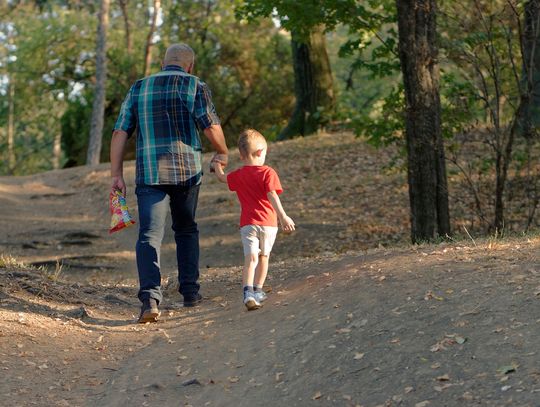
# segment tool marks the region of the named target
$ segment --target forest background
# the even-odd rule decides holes
[[[272,140],[303,136],[322,130],[337,132],[350,130],[376,146],[395,146],[395,159],[388,171],[409,171],[409,186],[414,196],[414,186],[440,191],[440,177],[444,178],[442,189],[467,212],[460,215],[461,225],[452,224],[454,231],[484,233],[526,232],[538,225],[538,139],[537,134],[540,79],[539,26],[539,1],[493,0],[435,1],[316,1],[208,0],[190,1],[130,0],[73,1],[51,0],[6,0],[0,6],[0,175],[22,175],[91,163],[89,149],[96,115],[103,118],[103,127],[98,126],[100,142],[98,161],[107,162],[111,131],[123,99],[133,80],[160,70],[160,59],[169,44],[184,41],[193,47],[197,56],[195,73],[209,84],[229,145],[233,146],[241,128],[256,127]],[[443,171],[433,183],[412,172],[416,164],[420,169],[432,160],[420,150],[413,151],[411,118],[416,108],[426,116],[423,133],[442,137]],[[424,79],[433,84],[430,97],[436,109],[431,112],[414,103],[415,94],[407,58],[428,69]],[[446,236],[450,229],[441,224],[439,209],[435,209],[435,225],[426,232],[415,224],[415,201],[411,197],[412,240]],[[406,27],[425,24],[426,31],[422,40],[407,42]],[[446,188],[446,175],[460,188]],[[133,158],[133,144],[127,158]]]

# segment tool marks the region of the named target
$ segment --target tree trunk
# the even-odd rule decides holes
[[[131,84],[136,80],[138,75],[135,62],[133,56],[133,41],[131,33],[131,29],[132,25],[129,18],[128,5],[129,0],[118,0],[119,5],[121,9],[122,14],[124,23],[125,41],[126,45],[126,51],[128,56],[129,64],[128,83]]]
[[[526,232],[531,227],[540,199],[537,190],[537,178],[531,174],[535,164],[532,160],[532,153],[533,144],[532,137],[534,133],[533,128],[540,128],[540,13],[540,0],[529,0],[525,5],[524,20],[523,25],[524,29],[522,41],[523,59],[523,80],[525,91],[529,92],[529,98],[526,102],[527,106],[524,106],[525,118],[520,130],[526,138],[527,164],[528,169],[527,174],[527,188],[528,206],[529,212]]]
[[[104,118],[105,92],[107,71],[106,73],[106,42],[109,14],[109,4],[110,0],[101,0],[101,5],[99,15],[99,20],[97,36],[96,55],[96,80],[91,121],[91,125],[89,143],[87,154],[87,165],[97,165],[100,161],[100,157],[102,141]]]
[[[398,14],[399,52],[406,99],[406,136],[408,159],[408,174],[411,227],[411,237],[413,242],[427,241],[450,234],[450,227],[445,159],[440,120],[441,111],[439,92],[439,68],[437,58],[438,52],[436,44],[436,0],[396,0]]]
[[[129,0],[118,0],[119,5],[121,9],[122,14],[124,23],[125,36],[126,48],[127,53],[131,56],[133,48],[133,43],[131,35],[131,24],[129,18],[128,10],[127,8]]]
[[[53,169],[59,169],[60,167],[61,151],[62,153],[61,146],[61,131],[59,130],[55,132],[55,134],[53,142],[53,159],[52,161]]]
[[[529,139],[533,136],[533,127],[538,127],[540,120],[537,116],[540,114],[539,102],[540,104],[540,9],[539,0],[530,0],[525,4],[524,23],[524,29],[520,41],[522,46],[523,76],[519,85],[520,95],[520,101],[511,127],[507,137],[502,137],[500,148],[497,152],[496,167],[495,215],[494,220],[494,228],[501,232],[504,228],[504,195],[510,162],[512,158],[514,140],[521,135]]]
[[[335,105],[335,96],[333,86],[333,79],[325,42],[324,27],[318,25],[312,31],[307,39],[300,39],[296,33],[292,31],[292,38],[291,42],[292,48],[295,79],[295,86],[296,104],[291,118],[286,128],[282,130],[279,139],[287,139],[299,136],[305,136],[313,133],[328,120],[328,116],[333,112]]]
[[[15,164],[14,141],[14,117],[15,113],[14,109],[15,93],[15,74],[11,73],[9,78],[8,95],[8,113],[7,136],[8,159],[8,163],[7,174],[12,175],[14,170]]]
[[[524,112],[525,116],[523,121],[520,125],[520,132],[526,136],[531,136],[532,132],[532,128],[536,128],[540,127],[540,0],[530,0],[525,4],[524,19],[524,29],[522,42],[523,46],[523,84],[525,92],[530,92],[529,100]]]
[[[160,0],[153,0],[153,11],[151,23],[149,31],[147,38],[145,50],[145,58],[144,71],[143,69],[144,76],[150,75],[151,62],[152,54],[151,56],[153,45],[153,37],[156,30],[157,24],[157,19],[161,6]]]

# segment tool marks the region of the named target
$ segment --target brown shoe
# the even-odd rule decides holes
[[[158,309],[156,299],[151,298],[143,301],[141,308],[141,312],[138,319],[138,323],[156,322],[160,315],[160,311]]]

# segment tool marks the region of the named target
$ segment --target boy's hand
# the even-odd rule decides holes
[[[283,219],[280,220],[283,231],[284,231],[287,233],[289,233],[295,230],[295,225],[293,220],[288,216],[284,216]]]
[[[225,173],[224,172],[224,166],[221,162],[217,161],[213,161],[211,164],[211,170],[215,175],[219,181],[223,183],[227,183],[227,177]]]

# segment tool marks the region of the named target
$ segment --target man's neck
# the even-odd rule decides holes
[[[168,68],[179,68],[184,71],[186,71],[186,69],[180,65],[173,63],[169,63],[164,65],[163,64],[162,70],[164,70]]]

